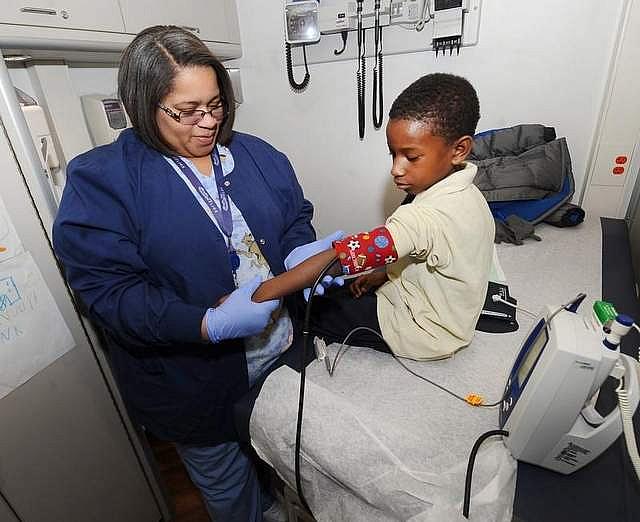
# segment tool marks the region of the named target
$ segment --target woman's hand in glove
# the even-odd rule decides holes
[[[269,323],[272,314],[280,305],[280,300],[271,300],[260,303],[252,302],[252,295],[261,283],[260,277],[256,277],[251,281],[240,287],[226,297],[224,301],[217,307],[208,309],[203,319],[203,335],[205,328],[209,341],[216,343],[227,339],[240,338],[256,335],[263,331]]]

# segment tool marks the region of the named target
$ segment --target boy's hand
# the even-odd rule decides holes
[[[359,276],[350,286],[350,290],[354,297],[358,298],[370,291],[375,289],[382,285],[388,278],[385,270],[380,271],[376,271]]]
[[[290,252],[284,261],[285,268],[288,271],[315,255],[332,248],[333,241],[338,240],[343,238],[345,234],[343,231],[339,230],[323,238],[307,244],[299,246]],[[316,288],[315,295],[324,295],[325,289],[334,286],[344,286],[344,279],[341,277],[336,277],[327,274]],[[308,302],[311,289],[306,287],[303,291],[304,299]]]

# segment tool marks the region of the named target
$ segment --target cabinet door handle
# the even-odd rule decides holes
[[[57,11],[54,9],[34,7],[23,7],[19,10],[24,13],[36,14],[53,15],[57,15]]]
[[[188,30],[195,33],[200,33],[200,29],[198,27],[182,26],[180,27],[187,30]]]

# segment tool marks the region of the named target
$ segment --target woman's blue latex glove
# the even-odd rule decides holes
[[[288,271],[314,255],[332,248],[333,241],[341,239],[346,235],[343,231],[339,230],[331,234],[318,240],[297,247],[291,251],[284,261],[285,267]],[[344,279],[341,277],[334,277],[327,275],[322,279],[321,283],[316,288],[315,295],[323,295],[327,287],[334,286],[344,286]],[[306,288],[303,292],[306,301],[308,301],[311,288]]]
[[[228,339],[245,337],[258,334],[264,330],[269,322],[272,314],[280,305],[280,300],[272,300],[261,303],[256,303],[251,300],[252,295],[261,283],[261,278],[257,276],[252,280],[231,293],[224,302],[215,308],[211,308],[207,311],[205,316],[207,333],[210,340],[215,343]]]

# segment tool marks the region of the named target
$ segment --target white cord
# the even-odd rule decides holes
[[[514,304],[504,299],[498,294],[495,294],[491,296],[493,302],[500,302],[513,308],[521,311],[525,313],[534,318],[538,317],[536,316],[538,315],[524,308]]]
[[[640,327],[635,323],[634,322],[632,326],[639,332],[640,332]],[[638,356],[637,358],[640,363],[640,345],[638,348]]]
[[[422,13],[419,21],[415,25],[415,30],[419,32],[423,30],[427,22],[429,22],[433,16],[431,12],[430,5],[430,0],[423,0],[423,4]]]
[[[632,420],[632,414],[628,391],[623,388],[623,379],[620,379],[620,384],[615,390],[618,396],[619,407],[621,415],[622,423],[627,449],[629,456],[638,478],[640,481],[640,457],[634,432],[634,428]]]
[[[325,360],[325,364],[330,376],[333,376],[334,371],[338,361],[345,352],[351,347],[347,344],[353,334],[362,331],[367,331],[376,335],[384,341],[380,333],[370,328],[366,327],[355,327],[347,334],[337,352],[332,363],[328,354]]]
[[[349,332],[343,341],[336,354],[333,363],[330,363],[330,358],[328,354],[324,361],[330,376],[333,376],[337,362],[342,355],[347,351],[350,346],[346,344],[354,333],[361,331],[368,331],[376,336],[387,346],[390,354],[395,360],[399,364],[408,372],[461,401],[467,404],[475,407],[494,408],[498,407],[502,402],[502,398],[498,401],[491,403],[480,403],[470,402],[470,397],[476,397],[476,395],[470,395],[465,398],[455,393],[441,385],[415,372],[401,361],[399,357],[395,355],[381,334],[377,331],[368,327],[360,326],[362,327],[356,327]]]
[[[546,319],[546,324],[550,324],[552,319],[560,312],[563,310],[566,310],[566,307],[574,303],[578,299],[582,296],[585,295],[580,293],[578,295],[557,308],[557,309],[552,312]]]

